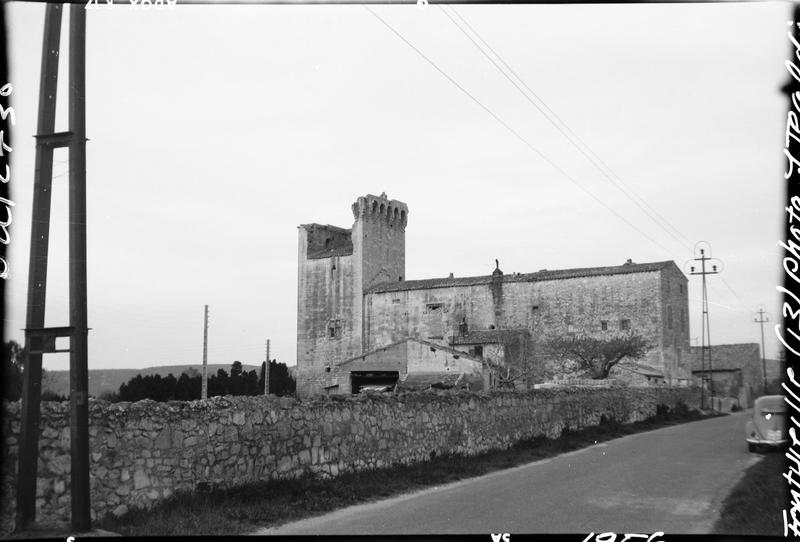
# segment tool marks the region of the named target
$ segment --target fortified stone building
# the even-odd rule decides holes
[[[422,373],[457,371],[461,376],[473,374],[481,364],[535,366],[526,386],[548,379],[542,341],[554,335],[586,334],[599,337],[628,332],[640,333],[653,347],[641,365],[643,375],[656,376],[668,384],[688,380],[689,331],[687,279],[673,261],[638,264],[630,260],[619,266],[558,270],[542,270],[533,273],[505,275],[497,264],[491,275],[405,281],[405,232],[408,216],[407,204],[382,196],[362,196],[352,205],[354,223],[351,229],[311,223],[299,226],[297,389],[301,397],[316,393],[348,393],[372,382],[382,383],[403,382],[411,372]]]

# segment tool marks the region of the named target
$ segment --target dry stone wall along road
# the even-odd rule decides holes
[[[270,397],[216,397],[203,401],[113,403],[91,400],[89,407],[91,518],[98,519],[107,514],[121,515],[136,507],[149,508],[178,492],[191,492],[207,486],[227,487],[258,481],[293,478],[309,474],[331,479],[342,473],[426,460],[432,456],[453,453],[472,455],[491,449],[503,449],[520,440],[540,435],[559,436],[564,428],[577,429],[598,424],[602,416],[626,423],[654,416],[658,405],[696,407],[700,390],[691,388],[571,388],[520,392],[386,394],[320,397],[307,400]],[[69,403],[42,402],[36,504],[37,521],[68,521],[71,507]],[[16,479],[21,425],[19,401],[2,403],[0,420],[4,445],[0,451],[0,535],[14,530]]]
[[[719,514],[721,503],[746,470],[759,457],[748,452],[744,437],[745,412],[727,416],[674,426],[624,437],[550,459],[460,482],[370,504],[355,506],[323,516],[260,531],[254,534],[368,534],[519,533],[655,533],[709,533]]]

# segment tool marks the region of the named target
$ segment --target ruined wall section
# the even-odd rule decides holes
[[[603,415],[628,423],[655,415],[657,405],[698,407],[699,391],[688,388],[563,388],[552,390],[483,393],[335,396],[308,401],[271,397],[217,397],[204,401],[158,403],[151,401],[113,404],[91,400],[89,407],[91,517],[97,519],[109,513],[119,515],[135,507],[148,507],[179,491],[195,491],[202,485],[230,486],[254,481],[296,477],[309,473],[331,478],[345,472],[423,461],[433,456],[454,453],[472,455],[488,450],[507,448],[521,439],[541,436],[558,437],[565,427],[576,429],[597,424]],[[41,411],[41,431],[36,505],[38,521],[69,521],[70,506],[69,403],[44,402]],[[20,401],[2,404],[3,444],[0,477],[0,535],[13,529],[20,423]]]
[[[349,230],[313,224],[299,226],[297,352],[297,374],[298,394],[305,396],[314,393],[321,393],[327,384],[326,367],[360,353],[360,326],[354,324],[360,320],[361,292],[357,289],[352,242]]]

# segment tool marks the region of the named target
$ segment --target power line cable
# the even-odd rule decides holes
[[[541,104],[536,103],[500,66],[450,14],[444,5],[438,5],[440,9],[444,14],[473,44],[522,95],[532,105],[582,154],[589,160],[592,165],[632,202],[636,205],[658,226],[680,244],[691,250],[691,246],[683,243],[690,243],[687,237],[666,219],[644,199],[640,196],[621,179],[569,126],[539,95],[528,86],[525,82],[504,60],[461,15],[453,6],[448,6],[450,10],[500,62]],[[720,278],[744,309],[744,304],[738,294],[721,276]],[[670,231],[666,226],[675,231],[683,240]],[[634,199],[631,195],[635,196],[641,203]],[[608,172],[602,169],[601,164]],[[726,306],[725,308],[737,310]],[[662,221],[656,220],[656,216]]]
[[[633,229],[669,254],[670,250],[637,227],[579,183],[575,179],[510,126],[490,109],[476,98],[409,41],[369,7],[365,5],[363,7],[388,28],[394,34],[411,48],[451,83],[456,87],[537,155],[581,190]]]
[[[556,112],[552,110],[542,98],[528,86],[525,82],[461,15],[452,5],[448,7],[455,15],[523,86],[540,102],[541,106],[532,100],[528,94],[520,87],[452,17],[443,6],[439,5],[440,9],[448,18],[517,89],[530,103],[536,107],[555,128],[580,152],[614,185],[652,220],[678,242],[682,244],[687,243],[686,247],[691,250],[691,241],[640,196],[617,175],[560,117]],[[675,231],[684,241],[680,239],[668,229],[663,224]],[[642,202],[637,202],[628,192]],[[663,223],[658,221],[657,216]],[[608,173],[601,166],[607,169]]]

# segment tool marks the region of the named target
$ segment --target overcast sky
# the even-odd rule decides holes
[[[408,204],[406,274],[409,279],[490,274],[496,257],[505,273],[669,260],[683,268],[695,242],[706,239],[725,266],[724,273],[709,278],[711,343],[760,342],[754,311],[762,305],[774,320],[780,316],[776,286],[782,279],[777,241],[782,238],[785,99],[778,90],[786,81],[788,3],[735,4],[550,6],[536,5],[458,6],[457,12],[620,179],[680,232],[671,236],[623,194],[511,85],[437,6],[375,6],[373,11],[487,108],[483,109],[362,6],[178,6],[174,9],[97,8],[87,12],[88,300],[90,368],[132,368],[202,361],[203,304],[210,305],[209,363],[261,363],[268,337],[274,358],[293,366],[296,354],[297,225],[312,222],[351,227],[351,204],[359,195],[385,193]],[[15,123],[11,189],[15,204],[7,284],[6,337],[23,342],[31,212],[36,117],[44,5],[7,3]],[[46,325],[68,325],[67,254],[67,150],[56,151]],[[66,130],[67,20],[65,12],[57,130]],[[700,337],[700,281],[690,277],[691,337]],[[68,355],[45,356],[45,369],[68,369]],[[772,328],[766,330],[768,357],[778,353]]]

